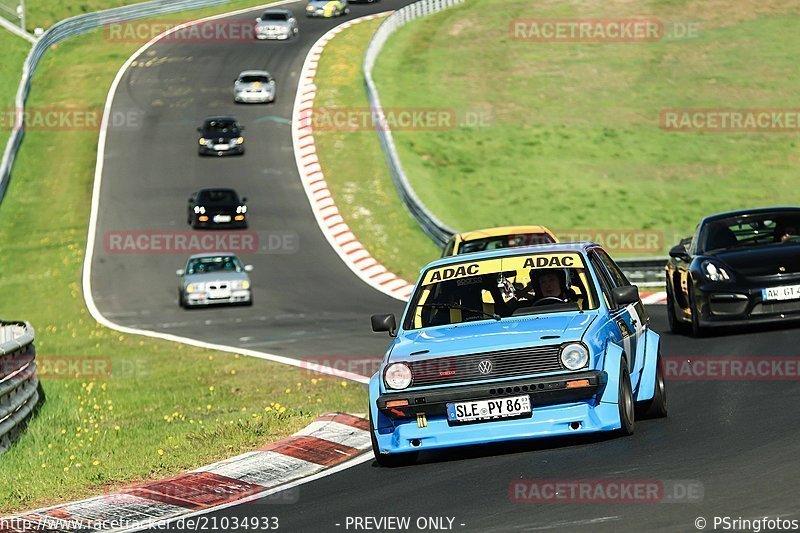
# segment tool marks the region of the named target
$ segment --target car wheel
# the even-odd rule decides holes
[[[662,418],[667,417],[667,399],[665,381],[663,371],[663,361],[661,357],[659,345],[657,359],[654,397],[650,400],[646,401],[637,406],[637,417],[640,416],[643,418]]]
[[[186,308],[186,304],[184,299],[184,295],[182,291],[179,291],[179,305],[180,307],[185,309]]]
[[[670,287],[669,281],[667,281],[666,297],[667,299],[667,314],[670,331],[675,334],[683,333],[685,329],[685,325],[681,322],[677,316],[674,301],[674,295],[673,291]]]
[[[620,375],[618,387],[618,405],[620,421],[621,426],[619,430],[620,435],[627,436],[634,434],[635,422],[635,408],[631,383],[625,359],[620,360]]]
[[[689,300],[691,315],[691,336],[696,338],[700,338],[704,335],[704,331],[699,322],[699,310],[697,306],[692,285],[690,283],[689,288]]]
[[[418,452],[412,452],[390,455],[380,454],[372,420],[370,416],[370,431],[372,450],[377,464],[382,467],[390,468],[402,466],[407,466],[415,463],[418,457]]]

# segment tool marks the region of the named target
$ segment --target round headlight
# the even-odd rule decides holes
[[[570,370],[577,370],[587,366],[589,359],[589,354],[587,348],[581,344],[573,343],[575,344],[568,344],[562,348],[560,358],[563,365]]]
[[[400,363],[395,363],[388,366],[384,375],[385,382],[388,387],[392,389],[404,389],[410,386],[412,379],[412,373],[410,369],[406,364]]]

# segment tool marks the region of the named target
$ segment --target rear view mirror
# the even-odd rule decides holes
[[[687,250],[682,243],[674,246],[669,250],[669,256],[678,259],[685,261],[688,261],[690,257]]]
[[[625,306],[637,303],[639,299],[638,287],[634,285],[615,287],[612,290],[612,298],[616,306]]]
[[[371,324],[373,332],[388,332],[389,336],[395,337],[397,329],[396,320],[395,316],[392,314],[380,314],[371,316]]]

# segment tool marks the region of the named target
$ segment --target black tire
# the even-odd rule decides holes
[[[660,353],[660,346],[659,351],[656,368],[655,389],[654,395],[652,399],[637,405],[637,417],[649,419],[660,418],[664,418],[668,416],[666,387],[663,371],[663,362]]]
[[[667,314],[670,331],[674,334],[680,334],[684,333],[686,328],[684,323],[677,317],[674,301],[674,293],[670,286],[669,280],[668,279],[666,288],[667,298]]]
[[[691,314],[691,324],[690,333],[692,337],[697,338],[703,337],[705,332],[699,323],[699,312],[694,295],[693,287],[690,283],[689,288],[689,302]]]
[[[410,452],[390,455],[380,454],[372,420],[370,416],[370,431],[372,450],[377,464],[382,467],[391,468],[411,465],[415,463],[418,457],[418,452]]]
[[[184,299],[184,295],[182,291],[179,291],[179,306],[184,309],[186,308],[186,304]]]
[[[621,426],[618,431],[621,436],[628,436],[634,434],[635,424],[635,407],[630,377],[628,372],[626,360],[623,358],[620,363],[620,376],[618,388],[618,407]]]

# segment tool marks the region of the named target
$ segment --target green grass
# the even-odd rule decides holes
[[[259,360],[118,333],[95,324],[84,307],[80,283],[96,154],[97,132],[71,131],[30,131],[26,137],[5,199],[0,206],[0,273],[0,315],[5,319],[29,320],[36,329],[37,354],[44,363],[60,360],[91,361],[95,356],[110,364],[111,375],[56,375],[45,372],[42,381],[47,400],[15,446],[0,458],[0,514],[105,492],[120,485],[167,476],[252,449],[290,434],[326,411],[363,412],[367,396],[362,387],[332,379],[321,380],[298,369]],[[109,47],[100,32],[65,42],[46,56],[36,76],[29,103],[33,107],[100,109],[117,69],[140,44],[128,43]],[[223,9],[243,6],[245,2],[234,2]]]
[[[317,151],[329,187],[344,218],[356,236],[363,242],[370,252],[390,270],[410,281],[416,279],[420,266],[437,257],[441,253],[420,229],[416,222],[400,202],[386,165],[385,158],[375,133],[370,127],[359,131],[314,131]],[[338,110],[367,110],[369,105],[366,97],[360,59],[372,34],[383,19],[362,22],[338,35],[326,48],[320,60],[315,82],[319,86],[314,107]]]
[[[665,131],[659,127],[659,112],[666,108],[795,108],[800,79],[795,52],[800,46],[800,9],[796,3],[781,0],[765,5],[751,0],[705,8],[684,1],[620,1],[590,3],[578,1],[472,0],[463,5],[404,27],[390,39],[376,67],[376,79],[385,107],[429,107],[489,113],[489,124],[482,127],[462,126],[442,131],[397,131],[394,137],[407,174],[421,200],[446,223],[459,230],[507,224],[541,223],[555,229],[645,229],[663,231],[665,248],[691,232],[701,216],[718,211],[762,205],[800,203],[800,191],[797,187],[798,133],[680,133]],[[699,36],[648,43],[546,43],[514,41],[509,34],[509,24],[514,17],[626,17],[649,16],[668,21],[700,23]]]
[[[0,111],[2,115],[0,119],[0,154],[4,149],[13,126],[13,118],[14,101],[21,77],[23,63],[30,49],[30,45],[27,41],[4,30],[0,30],[0,47],[4,51],[0,64]]]

